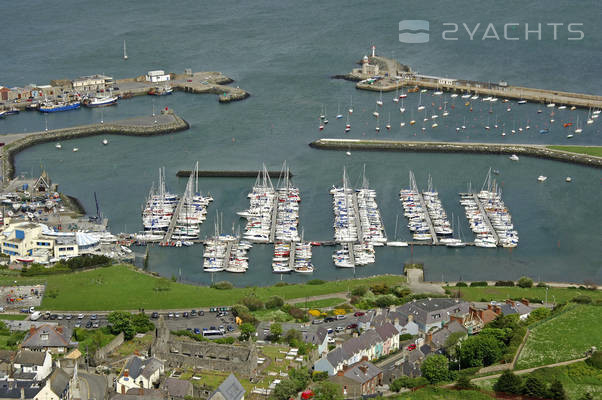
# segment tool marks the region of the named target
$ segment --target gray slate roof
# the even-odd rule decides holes
[[[361,384],[369,381],[380,374],[382,370],[371,363],[366,361],[357,363],[358,364],[349,369],[344,373],[344,376],[357,382]]]
[[[70,375],[66,373],[63,369],[57,368],[50,376],[49,381],[50,379],[50,388],[57,396],[61,397],[64,391],[65,391],[69,384],[70,379]]]
[[[225,400],[238,400],[242,399],[245,393],[244,389],[240,383],[232,373],[226,379],[217,389],[211,396],[210,399],[214,397],[215,394],[219,392],[223,396]]]
[[[14,381],[2,380],[0,383],[0,398],[5,399],[21,399],[21,388],[25,389],[24,390],[24,394],[26,399],[32,399],[38,394],[42,387],[39,382],[29,381]]]
[[[71,330],[66,327],[59,325],[44,324],[38,328],[32,328],[22,342],[22,348],[35,348],[58,347],[73,347],[75,344],[70,341],[71,335]],[[48,339],[42,339],[44,335],[48,335]]]
[[[469,304],[464,301],[458,301],[457,299],[443,298],[433,298],[431,299],[421,299],[409,302],[399,307],[396,311],[406,316],[413,315],[414,321],[423,325],[448,319],[448,315],[457,314],[467,314],[469,309]],[[434,314],[440,314],[440,318],[434,318]]]
[[[350,357],[348,355],[342,347],[338,347],[330,351],[326,356],[326,357],[330,364],[334,367],[342,363]]]
[[[303,338],[305,342],[311,343],[316,345],[320,345],[325,342],[324,341],[327,335],[327,330],[323,327],[319,327],[315,332],[311,331],[303,333]]]
[[[386,322],[380,326],[375,328],[376,331],[383,341],[385,341],[397,335],[399,335],[399,333],[396,327],[392,324],[388,322]]]
[[[500,306],[501,310],[504,315],[517,314],[522,315],[530,313],[532,310],[532,308],[523,304],[523,303],[516,301],[513,306],[510,304],[505,303],[501,305]]]
[[[139,357],[135,356],[129,359],[121,375],[123,376],[125,369],[128,369],[129,376],[135,380],[141,375],[147,379],[149,379],[154,372],[161,367],[162,363],[155,358],[143,359]]]
[[[461,332],[467,335],[467,331],[457,320],[452,321],[444,327],[438,330],[432,334],[432,342],[436,348],[442,348],[448,338],[452,333]]]
[[[46,352],[34,351],[27,350],[22,348],[17,354],[15,358],[14,363],[26,366],[42,366],[46,357]]]

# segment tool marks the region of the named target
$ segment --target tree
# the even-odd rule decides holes
[[[281,324],[277,323],[273,323],[270,327],[270,341],[275,342],[279,341],[280,337],[282,333],[282,328]]]
[[[459,351],[460,365],[464,368],[487,366],[492,364],[501,358],[503,349],[503,343],[497,340],[495,337],[486,335],[475,335],[477,336],[472,336],[463,341]]]
[[[292,397],[295,397],[297,393],[295,383],[288,379],[282,381],[276,385],[272,393],[271,398],[274,400],[288,400]]]
[[[530,278],[526,277],[522,277],[518,280],[517,284],[519,287],[524,288],[531,288],[533,285],[533,280]]]
[[[471,382],[471,378],[467,375],[464,374],[459,376],[455,385],[456,388],[459,389],[465,390],[470,389],[474,389],[474,386]]]
[[[241,303],[247,307],[249,311],[256,311],[264,308],[264,304],[263,303],[260,299],[253,295],[251,295],[241,299]]]
[[[529,376],[525,382],[523,389],[523,394],[530,397],[541,398],[545,398],[547,395],[546,385],[538,378],[534,376]]]
[[[116,334],[123,332],[125,340],[131,340],[134,336],[136,332],[133,324],[132,323],[132,317],[129,313],[121,311],[112,311],[108,316],[108,320],[110,327],[111,333]]]
[[[296,391],[299,392],[305,389],[309,383],[311,379],[311,374],[307,367],[301,367],[298,369],[294,369],[289,371],[289,375],[290,379],[295,385]]]
[[[494,391],[499,392],[513,394],[517,395],[521,393],[522,389],[522,379],[518,376],[513,373],[509,370],[505,370],[495,383],[493,387]]]
[[[282,307],[284,305],[284,301],[282,297],[278,296],[272,296],[265,304],[265,308],[270,309],[274,309]]]
[[[444,381],[448,379],[449,375],[448,359],[442,355],[431,355],[425,359],[421,366],[422,375],[431,383],[436,383]]]
[[[316,387],[314,400],[343,400],[343,394],[342,389],[339,385],[327,380],[320,382]]]
[[[531,311],[528,316],[527,321],[528,324],[547,318],[550,314],[551,313],[550,309],[549,309],[545,307],[540,307]]]
[[[154,324],[149,319],[148,315],[140,313],[141,314],[136,314],[131,316],[131,320],[134,328],[137,333],[145,333],[150,331],[155,328]]]
[[[351,290],[351,294],[354,296],[358,296],[361,297],[365,296],[368,290],[369,289],[365,286],[359,286]]]
[[[579,400],[594,400],[593,395],[590,393],[588,392],[584,394]]]
[[[289,329],[286,333],[284,337],[285,341],[290,345],[292,346],[294,342],[299,342],[302,340],[302,336],[301,332],[295,329]]]
[[[240,335],[240,340],[244,341],[249,340],[256,330],[254,325],[250,323],[243,323],[240,327],[241,334]]]
[[[550,398],[556,400],[568,400],[566,393],[562,384],[559,380],[555,380],[550,386],[549,395]]]

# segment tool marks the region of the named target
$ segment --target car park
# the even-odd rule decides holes
[[[90,317],[91,320],[97,320],[97,314],[92,314]]]
[[[354,323],[353,324],[347,325],[346,329],[356,329],[358,328],[358,324]]]
[[[336,321],[336,318],[332,317],[326,317],[324,320],[324,322],[329,323],[327,322],[332,322]]]

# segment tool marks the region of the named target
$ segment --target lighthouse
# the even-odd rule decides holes
[[[375,45],[372,45],[371,50],[372,48],[372,57],[375,57]]]

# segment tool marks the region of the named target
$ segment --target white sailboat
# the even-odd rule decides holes
[[[126,42],[124,39],[123,46],[123,59],[126,60],[128,59],[126,47]]]

